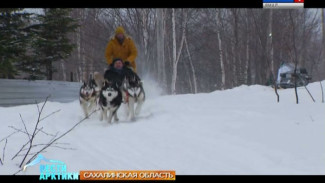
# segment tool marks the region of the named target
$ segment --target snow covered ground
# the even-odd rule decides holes
[[[99,113],[95,114],[78,126],[71,132],[58,141],[57,146],[72,149],[64,149],[52,146],[42,153],[46,158],[63,161],[67,164],[68,172],[77,172],[81,170],[176,170],[177,175],[204,174],[216,175],[261,174],[325,174],[325,103],[321,103],[321,92],[319,82],[307,85],[317,102],[313,102],[304,88],[298,88],[300,104],[295,103],[294,89],[280,90],[280,103],[276,103],[276,97],[272,88],[258,85],[250,86],[242,86],[229,90],[200,94],[193,94],[170,96],[159,96],[160,92],[153,83],[146,82],[147,99],[140,116],[135,122],[129,122],[125,118],[123,105],[119,112],[120,122],[112,124],[99,120]],[[37,117],[37,105],[25,105],[16,107],[0,108],[1,125],[0,132],[0,156],[3,161],[4,165],[0,165],[0,175],[17,173],[19,163],[23,160],[21,156],[11,159],[27,140],[27,134],[17,133],[8,138],[3,159],[3,151],[5,144],[4,138],[16,130],[7,126],[13,126],[18,129],[25,129],[19,115],[21,114],[29,132],[33,130]],[[70,128],[83,118],[82,112],[78,100],[70,103],[47,102],[42,117],[60,109],[60,111],[40,122],[40,126],[46,133],[60,135]],[[35,140],[35,144],[47,143],[52,137],[40,132]],[[18,174],[39,174],[39,166],[34,166]],[[40,149],[38,145],[34,150]]]

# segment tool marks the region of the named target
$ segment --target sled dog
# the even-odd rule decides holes
[[[125,75],[125,77],[122,83],[122,93],[125,104],[126,102],[127,108],[127,117],[129,117],[130,115],[130,120],[133,121],[135,120],[135,117],[139,115],[141,108],[145,100],[145,94],[142,83],[141,79],[139,77],[136,73],[132,71]],[[135,104],[137,104],[136,106],[135,108]]]
[[[122,95],[121,91],[116,82],[112,81],[109,81],[105,80],[102,88],[100,92],[99,100],[99,104],[101,108],[101,112],[100,119],[102,121],[104,119],[111,123],[112,121],[113,116],[114,116],[114,120],[117,121],[119,120],[117,116],[117,111],[119,108],[122,102]],[[107,118],[107,112],[109,112],[108,120]]]
[[[92,79],[87,82],[84,81],[82,86],[81,86],[79,94],[79,98],[80,104],[83,110],[85,117],[87,118],[89,117],[89,113],[93,110],[97,100],[96,85],[96,84],[93,79]]]

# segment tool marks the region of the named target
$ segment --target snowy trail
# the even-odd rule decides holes
[[[48,158],[60,160],[66,163],[69,171],[90,170],[176,170],[176,174],[211,174],[215,175],[229,174],[325,174],[325,121],[324,104],[320,102],[320,96],[319,83],[311,83],[308,87],[318,102],[313,103],[304,89],[299,87],[300,104],[296,106],[294,93],[293,89],[280,90],[280,103],[276,103],[276,98],[272,88],[261,86],[241,86],[230,90],[220,91],[205,94],[166,96],[155,96],[154,87],[149,89],[148,96],[140,116],[135,122],[130,122],[125,119],[123,105],[118,112],[120,119],[119,123],[109,124],[103,121],[99,121],[99,113],[93,115],[70,133],[61,139],[59,143],[69,143],[66,147],[72,148],[76,150],[66,150],[58,148],[50,148],[42,154]],[[78,100],[70,103],[61,103],[51,102],[47,103],[44,112],[44,116],[61,108],[62,110],[41,123],[45,131],[55,134],[57,132],[63,133],[83,118]],[[30,132],[37,118],[37,109],[35,105],[25,105],[16,107],[0,108],[0,116],[5,116],[5,119],[1,119],[0,139],[14,131],[6,126],[23,127],[18,114],[21,113]],[[6,152],[5,165],[0,167],[0,174],[11,174],[17,170],[17,163],[21,162],[21,157],[10,161],[13,154],[18,151],[26,137],[23,133],[9,137]],[[21,174],[40,174],[37,166],[31,168]],[[51,138],[43,133],[37,141],[39,143]],[[1,150],[5,141],[1,141],[0,148]]]

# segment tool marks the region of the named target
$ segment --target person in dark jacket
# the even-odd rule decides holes
[[[133,72],[130,68],[125,65],[124,64],[122,60],[123,59],[118,58],[114,58],[112,64],[110,64],[109,69],[105,71],[104,78],[105,79],[112,82],[116,82],[119,88],[121,86],[124,78],[127,75],[131,72]]]

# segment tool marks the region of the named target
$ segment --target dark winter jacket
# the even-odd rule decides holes
[[[110,69],[106,70],[104,76],[105,80],[106,78],[107,80],[115,83],[116,82],[119,87],[122,85],[123,80],[127,74],[128,75],[130,74],[128,73],[134,72],[131,69],[125,66],[120,70],[113,68],[115,67],[110,67]]]

